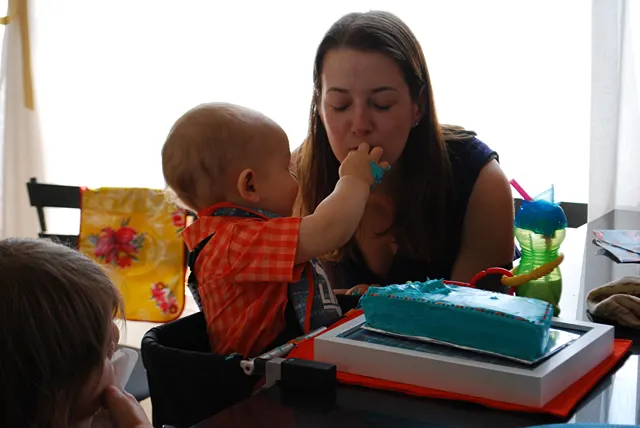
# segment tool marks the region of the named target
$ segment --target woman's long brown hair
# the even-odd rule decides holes
[[[11,238],[0,240],[0,339],[0,427],[65,428],[75,424],[74,407],[92,375],[99,374],[112,336],[111,321],[117,312],[123,313],[120,295],[101,267],[77,251],[47,240]]]
[[[326,131],[319,115],[319,105],[321,101],[321,76],[324,58],[329,51],[340,48],[346,48],[360,51],[381,53],[395,60],[401,71],[408,86],[412,100],[421,107],[421,119],[411,131],[405,148],[389,177],[396,213],[395,220],[390,230],[394,235],[402,253],[412,258],[428,261],[437,255],[438,249],[447,242],[446,226],[453,200],[453,188],[449,158],[445,140],[470,139],[474,134],[459,127],[442,125],[438,123],[431,85],[424,55],[417,39],[404,22],[390,12],[372,11],[366,13],[353,13],[343,16],[327,32],[317,50],[314,67],[314,90],[311,104],[308,136],[301,148],[296,167],[300,188],[299,204],[303,215],[311,214],[321,201],[333,191],[338,179],[339,162],[331,150]],[[341,258],[349,247],[355,244],[353,240],[331,258]]]

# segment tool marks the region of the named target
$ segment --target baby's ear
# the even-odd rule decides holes
[[[260,199],[258,194],[255,171],[248,168],[243,170],[240,174],[238,178],[237,185],[237,191],[241,198],[250,203],[254,204],[258,203]]]

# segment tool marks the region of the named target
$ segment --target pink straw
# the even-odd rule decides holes
[[[527,201],[531,201],[532,197],[521,187],[515,179],[510,179],[510,183],[517,192],[521,195],[523,199]]]

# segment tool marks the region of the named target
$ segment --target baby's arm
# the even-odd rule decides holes
[[[325,200],[320,203],[313,214],[305,217],[301,220],[295,263],[298,264],[328,253],[346,244],[356,231],[361,219],[370,193],[370,189],[374,181],[371,171],[370,162],[378,163],[382,154],[381,148],[374,148],[370,153],[368,144],[362,143],[357,151],[351,152],[343,162],[340,168],[340,178],[334,190]]]

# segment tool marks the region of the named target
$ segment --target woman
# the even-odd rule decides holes
[[[301,190],[299,202],[301,215],[312,213],[321,200],[329,195],[337,181],[339,164],[349,152],[363,142],[384,148],[383,158],[392,165],[391,171],[372,193],[358,232],[351,242],[329,257],[327,269],[334,288],[345,290],[357,284],[376,284],[385,285],[429,278],[440,278],[467,282],[477,273],[489,267],[510,265],[514,255],[513,220],[513,202],[509,184],[498,163],[498,155],[476,138],[474,133],[457,127],[438,124],[430,80],[422,49],[410,29],[397,17],[388,12],[372,11],[345,15],[329,29],[317,50],[314,71],[314,91],[311,105],[309,134],[296,157],[296,170]],[[367,287],[357,287],[361,293]]]

